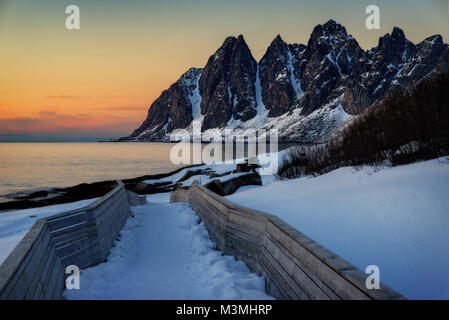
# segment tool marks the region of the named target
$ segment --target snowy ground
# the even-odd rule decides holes
[[[68,299],[271,299],[264,291],[264,278],[253,273],[241,262],[237,262],[232,256],[222,256],[221,252],[214,250],[214,246],[203,223],[199,223],[199,218],[186,203],[169,204],[169,193],[148,196],[148,205],[132,208],[135,217],[129,219],[121,233],[121,239],[111,251],[106,263],[81,271],[80,290],[65,291],[64,296]]]
[[[20,210],[13,210],[5,212],[0,212],[0,264],[4,261],[36,221],[36,220],[67,211],[74,210],[88,205],[97,199],[89,199],[65,204],[48,206],[44,207]]]
[[[449,299],[449,162],[446,158],[391,168],[384,168],[376,172],[371,166],[358,169],[345,167],[318,177],[309,177],[286,181],[278,181],[264,187],[241,190],[237,193],[227,197],[232,201],[248,207],[258,209],[278,216],[310,237],[363,270],[369,265],[379,265],[381,274],[381,281],[410,299]]]

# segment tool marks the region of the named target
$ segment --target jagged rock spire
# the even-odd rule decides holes
[[[209,59],[204,69],[199,85],[200,94],[202,95],[201,112],[205,115],[202,129],[219,128],[224,127],[231,118],[245,121],[255,115],[255,82],[256,78],[257,64],[252,55],[242,35],[236,37],[228,37],[223,44]]]

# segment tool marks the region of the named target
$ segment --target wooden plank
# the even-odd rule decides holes
[[[48,268],[51,263],[51,256],[55,251],[53,241],[49,241],[48,245],[46,248],[42,248],[43,251],[44,249],[44,255],[42,259],[40,260],[38,268],[34,271],[34,276],[31,282],[25,295],[25,299],[32,299],[35,293],[36,288],[37,288],[43,274],[46,268]]]
[[[193,192],[191,195],[191,200],[189,201],[196,200],[206,206],[207,206],[208,210],[218,216],[222,219],[226,221],[227,220],[227,216],[228,208],[222,203],[213,198],[208,195],[203,193]]]
[[[93,213],[90,211],[81,211],[83,212],[76,213],[72,215],[66,215],[60,218],[51,218],[47,220],[47,226],[50,231],[53,231],[65,228],[69,226],[77,225],[77,224],[94,219]]]
[[[17,281],[20,276],[19,270],[22,270],[31,257],[30,253],[32,249],[36,244],[39,239],[43,235],[42,230],[45,225],[45,220],[38,220],[19,243],[16,247],[0,266],[0,299],[6,297],[7,293],[5,291],[12,281]]]
[[[215,200],[228,208],[233,209],[231,208],[236,208],[236,205],[227,199],[223,197],[222,197],[206,188],[197,184],[192,186],[193,188],[192,192],[196,191],[200,194],[205,194],[209,197]]]
[[[99,224],[103,223],[109,219],[111,215],[113,215],[119,204],[122,199],[118,198],[114,199],[111,199],[111,201],[103,204],[103,205],[94,210],[95,217],[97,222],[97,224]]]
[[[295,280],[306,288],[311,287],[307,284],[311,281],[323,291],[328,298],[335,300],[340,300],[341,298],[334,292],[320,279],[312,272],[285,247],[284,248],[283,244],[278,242],[268,234],[264,235],[274,244],[278,247],[282,254],[286,256],[290,260],[294,263],[293,270],[287,270],[290,272],[298,279]],[[319,295],[312,291],[310,293],[305,289],[309,296],[319,298]],[[264,239],[263,243],[268,240]]]
[[[65,235],[67,235],[73,232],[77,232],[83,230],[85,230],[96,225],[96,224],[95,220],[87,220],[79,223],[55,230],[51,232],[52,237],[55,238]]]
[[[119,183],[117,187],[112,190],[104,196],[98,199],[89,205],[87,208],[92,209],[94,209],[98,207],[104,203],[109,201],[111,197],[112,197],[118,192],[124,189],[124,185]]]
[[[19,266],[17,272],[14,277],[11,281],[7,286],[3,294],[8,299],[23,299],[27,291],[29,285],[32,281],[33,277],[35,276],[34,271],[38,266],[45,254],[44,248],[46,248],[51,239],[48,230],[47,232],[44,225],[40,230],[40,232],[26,258]]]
[[[40,283],[42,284],[43,288],[39,295],[40,296],[36,299],[44,299],[46,292],[50,290],[49,287],[51,283],[53,276],[54,278],[57,273],[61,273],[65,272],[61,265],[59,259],[56,255],[52,255],[51,262],[48,268],[42,276],[41,279]]]
[[[97,243],[89,247],[79,251],[75,252],[72,254],[61,259],[61,263],[64,268],[70,265],[76,265],[81,268],[83,268],[83,266],[90,265],[92,261],[98,261],[101,257],[101,253],[100,248]]]
[[[226,232],[226,239],[227,243],[229,239],[233,243],[237,243],[241,245],[239,246],[245,250],[257,251],[255,252],[257,252],[260,247],[261,241],[261,239],[253,237],[243,232],[241,232],[232,228],[228,228]]]
[[[192,208],[197,212],[201,219],[205,221],[208,224],[213,224],[220,227],[223,232],[225,231],[227,223],[227,221],[221,217],[217,215],[214,215],[213,212],[209,208],[196,200],[192,199]]]
[[[271,223],[267,224],[267,230],[271,236],[286,247],[298,259],[303,262],[305,266],[321,280],[340,297],[344,299],[370,299],[367,295],[348,281],[332,268],[293,238],[279,230],[278,227]]]
[[[102,236],[105,232],[112,233],[114,238],[115,238],[118,233],[126,222],[130,212],[128,211],[129,207],[121,206],[122,207],[117,207],[115,211],[108,220],[105,220],[104,223],[98,225],[98,230],[100,238],[102,237]]]
[[[228,222],[227,228],[226,229],[226,233],[232,235],[236,237],[240,237],[243,241],[248,241],[257,245],[258,244],[260,243],[262,239],[263,233],[259,232],[255,230],[250,227],[242,226],[234,223]]]
[[[83,228],[79,230],[75,231],[55,237],[52,237],[55,244],[55,247],[59,248],[71,243],[71,242],[86,236],[89,236],[98,233],[96,225],[91,226]]]
[[[59,258],[57,256],[55,251],[53,249],[53,251],[49,259],[50,261],[49,265],[46,267],[42,274],[40,278],[40,285],[41,283],[43,288],[39,295],[36,299],[42,299],[44,295],[47,288],[52,275],[53,274],[59,270],[59,272],[64,272],[61,265]]]
[[[123,219],[128,218],[131,213],[131,209],[130,211],[129,206],[125,197],[124,196],[116,203],[115,203],[113,207],[110,207],[109,211],[104,213],[103,214],[100,218],[97,218],[97,226],[99,230],[109,223],[110,223],[109,220],[119,218],[119,219]]]
[[[32,298],[30,299],[34,300],[38,300],[40,296],[43,291],[43,286],[39,280],[38,285],[37,289],[34,292],[34,294]]]
[[[300,300],[309,300],[310,298],[306,293],[293,279],[279,262],[273,254],[273,252],[270,252],[266,247],[262,246],[260,251],[260,255],[264,257],[266,261],[266,265],[270,267],[272,270],[271,272],[272,276],[276,277],[278,283],[283,287],[284,291],[288,294],[291,299]]]
[[[275,286],[277,290],[276,291],[280,293],[280,296],[276,296],[275,295],[276,299],[287,300],[291,300],[292,298],[289,293],[285,290],[285,285],[283,284],[281,279],[275,275],[274,269],[271,266],[269,262],[265,256],[264,255],[260,255],[259,259],[259,263],[263,271],[262,273],[267,279],[267,283],[272,286]]]
[[[279,271],[293,289],[298,287],[306,294],[308,298],[313,299],[326,300],[339,298],[334,294],[331,297],[322,290],[322,289],[309,275],[311,272],[307,269],[301,269],[285,252],[284,248],[278,245],[275,241],[271,241],[270,237],[265,237],[262,244],[262,252],[268,253],[274,258],[273,264],[277,267]]]
[[[42,299],[45,300],[50,300],[55,294],[54,290],[56,289],[57,282],[59,271],[60,270],[56,269],[50,274],[50,277],[46,285]]]
[[[50,299],[54,300],[58,300],[62,299],[62,295],[63,291],[65,288],[65,278],[66,280],[65,269],[63,272],[59,272],[57,273],[57,277],[55,287],[53,291],[54,293],[53,297]]]
[[[113,207],[110,210],[107,214],[102,214],[104,215],[100,218],[102,219],[97,220],[97,226],[99,230],[106,228],[104,227],[112,224],[111,220],[112,221],[116,221],[114,220],[119,219],[121,221],[126,221],[126,220],[131,214],[131,212],[128,205],[126,201],[126,199],[121,199],[122,202],[118,203]]]
[[[69,244],[66,245],[61,247],[58,247],[56,252],[58,256],[62,259],[78,251],[80,251],[93,245],[98,245],[98,238],[97,234],[93,234],[91,235],[85,236],[75,240]]]

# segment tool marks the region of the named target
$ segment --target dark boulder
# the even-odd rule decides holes
[[[143,181],[140,182],[135,185],[134,190],[137,194],[152,194],[164,192],[170,192],[174,190],[174,185],[170,182],[161,182],[157,183],[149,184]]]
[[[260,167],[260,166],[256,164],[240,163],[236,165],[236,168],[233,172],[235,173],[250,172],[255,172],[256,169]]]
[[[226,196],[232,194],[236,191],[242,186],[255,185],[262,185],[262,183],[260,175],[254,172],[249,174],[240,176],[223,182],[219,180],[214,180],[204,186],[214,192],[222,196]]]
[[[29,200],[38,198],[47,197],[49,194],[49,192],[45,190],[43,190],[39,191],[33,192],[28,195],[16,197],[15,199],[24,200]]]

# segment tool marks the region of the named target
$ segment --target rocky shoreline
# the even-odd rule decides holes
[[[193,165],[180,168],[167,173],[142,176],[130,179],[123,179],[122,181],[127,189],[140,194],[152,194],[165,192],[169,192],[182,187],[183,182],[195,176],[207,176],[211,181],[204,185],[211,190],[223,196],[234,193],[239,187],[249,185],[263,185],[259,175],[256,171],[257,165],[250,165],[245,163],[235,165],[235,169],[219,174],[203,165]],[[100,197],[112,190],[116,185],[116,180],[108,180],[91,183],[84,183],[69,187],[38,190],[27,193],[22,193],[7,196],[10,201],[0,203],[0,213],[3,211],[34,208],[61,204]],[[157,181],[174,175],[184,170],[185,172],[181,178],[174,181]],[[232,177],[230,176],[236,174],[242,174],[238,176]],[[147,183],[148,180],[156,181],[152,183]],[[230,178],[226,180],[226,175]]]
[[[11,201],[0,203],[0,212],[2,211],[20,209],[26,209],[66,203],[95,198],[100,197],[113,189],[116,184],[116,180],[109,180],[90,183],[84,183],[69,187],[38,190],[25,194],[11,195],[7,197]],[[139,182],[150,179],[161,179],[179,172],[190,166],[188,166],[166,173],[150,175],[146,175],[130,179],[126,179],[122,180],[128,190],[134,190],[135,187]]]

